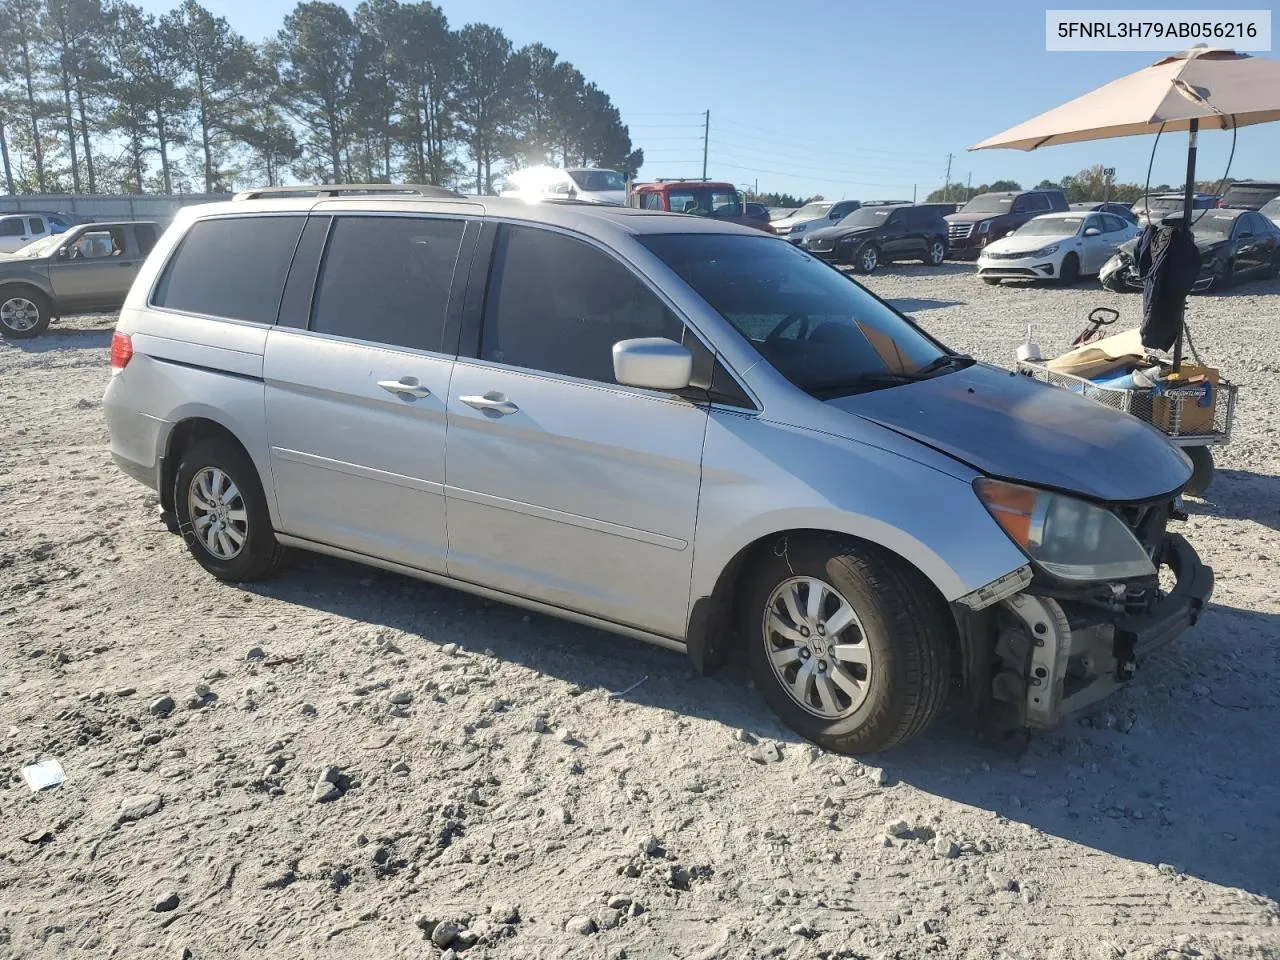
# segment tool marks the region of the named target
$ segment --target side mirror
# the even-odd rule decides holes
[[[70,252],[68,247],[64,246],[58,248],[57,255],[58,259],[66,259],[70,256]]]
[[[1101,231],[1095,227],[1086,228],[1083,235],[1086,237],[1092,237],[1100,235]]]
[[[1243,231],[1238,235],[1238,239],[1245,239],[1252,238],[1254,235],[1252,231]]]
[[[828,219],[835,221],[842,219],[842,215],[839,213],[834,211],[828,214]]]
[[[692,378],[693,366],[692,354],[688,349],[672,340],[664,338],[638,338],[616,342],[612,349],[615,380],[622,385],[658,390],[673,391],[688,387]]]
[[[566,196],[570,199],[575,199],[577,196],[577,191],[572,187],[570,187],[567,192]]]

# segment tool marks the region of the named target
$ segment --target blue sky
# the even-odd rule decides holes
[[[1142,137],[1046,148],[1039,151],[965,151],[969,145],[1160,58],[1160,53],[1051,53],[1044,51],[1045,5],[1016,0],[964,4],[939,0],[852,2],[848,0],[647,0],[643,3],[591,0],[446,0],[439,2],[454,28],[479,20],[501,27],[517,46],[541,40],[611,95],[647,159],[641,178],[701,175],[701,110],[711,110],[708,176],[768,190],[866,199],[909,198],[915,184],[921,196],[942,184],[949,152],[953,181],[1013,178],[1027,186],[1099,163],[1116,167],[1118,181],[1143,181],[1154,137]],[[1234,177],[1280,177],[1280,123],[1242,128],[1231,171]],[[250,40],[273,34],[293,4],[290,0],[204,0]],[[1185,135],[1169,134],[1161,139],[1151,182],[1181,182],[1185,167]],[[1215,179],[1224,173],[1231,133],[1202,134],[1198,178]],[[1218,5],[1162,0],[1161,9],[1209,9]],[[161,13],[177,3],[143,0],[142,7]]]

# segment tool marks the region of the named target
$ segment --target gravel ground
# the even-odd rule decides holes
[[[1242,388],[1234,443],[1223,450],[1209,499],[1189,502],[1188,536],[1218,573],[1217,593],[1200,626],[1141,668],[1134,683],[1090,716],[1037,739],[1020,759],[980,750],[950,716],[902,751],[864,761],[820,753],[778,726],[737,668],[697,680],[681,656],[344,562],[304,555],[274,582],[225,587],[207,577],[157,521],[154,496],[111,467],[101,412],[111,317],[76,318],[35,341],[0,346],[0,812],[0,956],[149,958],[278,957],[516,957],[751,958],[1278,958],[1280,950],[1280,805],[1276,799],[1280,696],[1280,443],[1273,414],[1280,406],[1280,282],[1193,299],[1189,316],[1201,350]],[[1115,304],[1136,325],[1140,300],[1095,288],[983,287],[964,264],[938,270],[894,266],[869,281],[953,346],[1008,365],[1029,321],[1046,353],[1066,343],[1094,304]],[[59,757],[69,777],[61,787],[30,794],[17,769],[44,756]]]

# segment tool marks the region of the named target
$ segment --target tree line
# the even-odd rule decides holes
[[[1062,189],[1071,203],[1109,200],[1125,203],[1132,203],[1142,198],[1145,193],[1155,194],[1181,192],[1184,186],[1164,183],[1149,185],[1138,183],[1107,183],[1104,165],[1098,164],[1057,180],[1042,179],[1034,189]],[[983,193],[1023,190],[1022,186],[1014,180],[1000,180],[972,188],[962,184],[954,184],[934,191],[926,198],[927,202],[955,201],[963,203]],[[1195,190],[1200,192],[1221,193],[1230,181],[1196,181]]]
[[[297,4],[275,36],[259,44],[249,41],[195,0],[156,18],[126,0],[5,0],[0,5],[0,164],[7,193],[215,192],[291,180],[335,182],[419,182],[491,194],[502,168],[544,163],[605,166],[633,175],[644,162],[610,97],[551,49],[537,43],[517,49],[498,27],[475,22],[453,30],[442,10],[428,0],[365,0],[351,13],[336,3],[314,0]]]

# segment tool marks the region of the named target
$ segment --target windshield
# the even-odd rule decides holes
[[[39,239],[27,244],[15,251],[14,256],[23,257],[38,257],[52,251],[65,237],[60,234]]]
[[[849,214],[840,221],[839,226],[856,227],[870,227],[882,225],[893,211],[893,207],[863,207]]]
[[[622,174],[611,170],[590,170],[588,171],[570,171],[569,175],[581,190],[592,192],[625,191],[626,183]]]
[[[1238,217],[1211,211],[1195,217],[1192,222],[1192,233],[1198,239],[1205,238],[1224,239],[1230,237],[1233,228]]]
[[[738,330],[772,366],[798,387],[825,397],[853,393],[868,388],[858,378],[886,377],[876,387],[893,386],[892,376],[913,374],[945,355],[945,351],[905,319],[853,281],[793,245],[770,238],[707,234],[644,235],[638,239],[694,289],[704,300]]]
[[[803,219],[808,219],[821,217],[829,211],[833,205],[833,202],[813,202],[805,205],[794,213],[794,218],[798,220]]]
[[[1134,203],[1131,209],[1136,213],[1148,211],[1163,213],[1174,210],[1182,210],[1184,206],[1184,198],[1180,196],[1170,196],[1166,197],[1152,197],[1146,202],[1140,199]],[[1196,197],[1193,202],[1193,208],[1201,209],[1209,205],[1203,198]]]
[[[1015,231],[1017,236],[1071,236],[1076,234],[1085,220],[1084,216],[1076,217],[1045,217],[1032,219]]]
[[[984,194],[976,197],[969,201],[959,212],[967,214],[971,213],[986,214],[998,214],[1006,212],[1010,209],[1014,198],[1008,195],[994,194]]]
[[[668,194],[669,211],[701,216],[728,217],[737,217],[743,215],[742,203],[738,193],[722,187],[698,187],[673,190]]]

